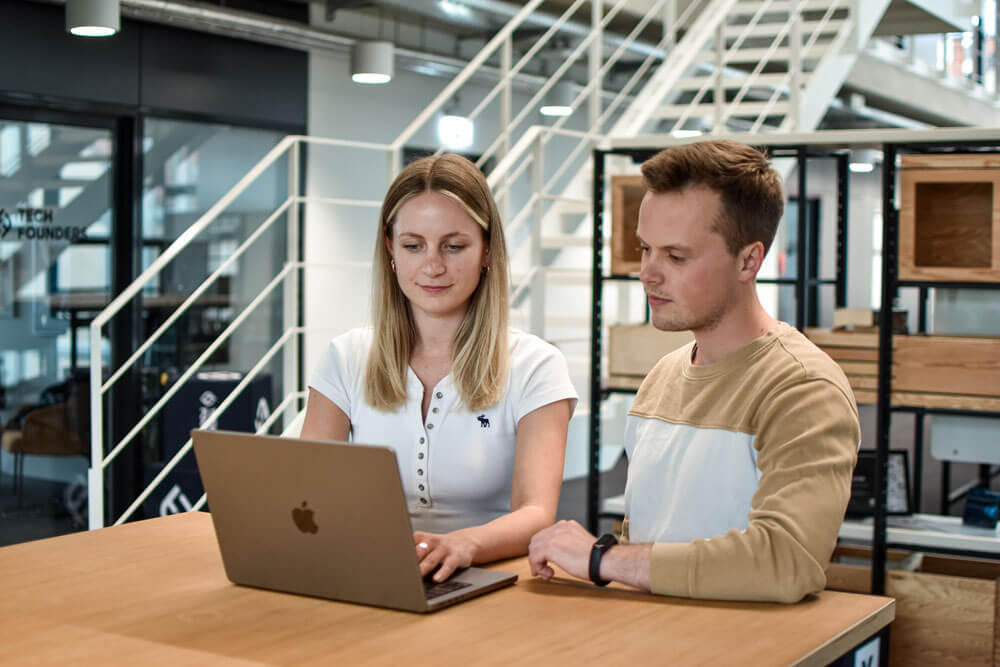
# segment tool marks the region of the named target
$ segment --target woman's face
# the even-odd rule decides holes
[[[436,318],[463,316],[468,306],[471,296],[479,284],[486,264],[486,247],[482,228],[469,215],[458,202],[436,191],[426,191],[405,202],[397,213],[391,237],[385,241],[395,264],[395,273],[399,286],[411,304],[415,316],[424,315]]]

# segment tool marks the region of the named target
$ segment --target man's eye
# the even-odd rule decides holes
[[[641,245],[640,244],[639,249],[641,253],[647,253],[650,249],[650,247],[646,245]]]
[[[682,257],[674,255],[669,256],[671,260],[672,261],[676,263],[682,263],[687,260],[686,259],[685,257]]]

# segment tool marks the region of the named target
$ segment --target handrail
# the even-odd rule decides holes
[[[273,357],[293,336],[302,330],[298,327],[294,327],[285,331],[279,339],[247,374],[240,381],[200,427],[210,429],[266,365]],[[175,454],[159,473],[154,477],[146,488],[113,524],[121,525],[133,514],[188,452],[192,449],[193,445],[190,436],[185,443]]]
[[[480,67],[512,34],[530,14],[542,4],[543,0],[531,0],[505,25],[469,63],[400,134],[391,144],[393,150],[398,150],[415,135],[418,130],[452,98],[454,94]]]

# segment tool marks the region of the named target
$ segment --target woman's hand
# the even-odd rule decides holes
[[[478,544],[469,537],[459,532],[455,532],[442,535],[417,531],[413,533],[421,576],[425,576],[436,569],[433,580],[439,583],[449,578],[457,569],[469,567],[472,563],[478,549]]]

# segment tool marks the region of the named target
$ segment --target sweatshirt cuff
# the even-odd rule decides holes
[[[691,578],[688,562],[692,555],[694,545],[690,543],[653,543],[650,554],[650,588],[652,593],[671,596],[692,597],[689,583]]]

